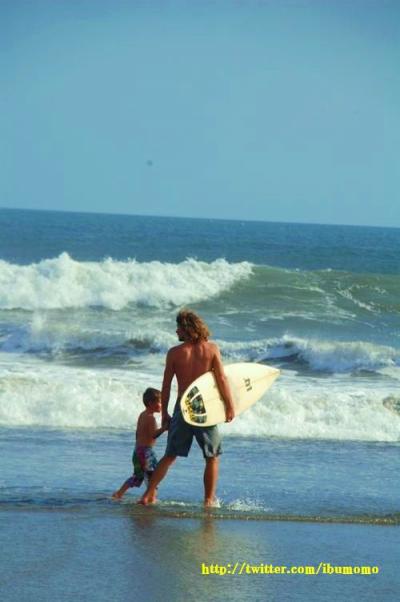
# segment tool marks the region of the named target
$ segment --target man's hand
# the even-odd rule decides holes
[[[233,406],[233,404],[229,403],[230,404],[225,403],[225,410],[226,418],[225,422],[230,422],[234,419],[235,415],[235,410]]]
[[[163,414],[162,415],[162,421],[161,425],[162,429],[167,430],[168,430],[171,419],[171,416],[167,413]]]

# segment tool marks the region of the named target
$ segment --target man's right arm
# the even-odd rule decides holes
[[[225,404],[226,422],[231,422],[235,416],[235,410],[233,404],[232,397],[228,381],[225,374],[222,362],[220,355],[219,348],[216,346],[212,367],[217,382],[218,388],[223,399]]]

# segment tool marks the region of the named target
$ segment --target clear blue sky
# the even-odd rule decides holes
[[[400,2],[396,0],[285,0],[199,1],[43,0],[0,0],[0,206],[27,208],[278,221],[400,226]]]

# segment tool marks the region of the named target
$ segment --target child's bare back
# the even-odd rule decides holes
[[[157,435],[161,433],[161,429],[158,429],[156,419],[154,415],[154,410],[151,410],[147,407],[139,416],[137,424],[136,435],[136,446],[143,446],[150,447],[154,446],[156,439]]]
[[[125,481],[118,490],[113,493],[113,499],[121,499],[125,492],[132,487],[139,487],[145,479],[148,482],[157,464],[157,460],[153,448],[157,437],[165,431],[165,428],[158,428],[154,414],[160,412],[161,408],[161,391],[149,387],[144,393],[143,398],[143,402],[147,408],[140,414],[137,422],[135,447],[132,458],[134,471],[132,476]]]

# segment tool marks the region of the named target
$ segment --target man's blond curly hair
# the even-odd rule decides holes
[[[207,341],[211,333],[208,328],[204,321],[194,312],[188,309],[182,309],[177,315],[176,319],[177,325],[183,329],[191,342]]]

